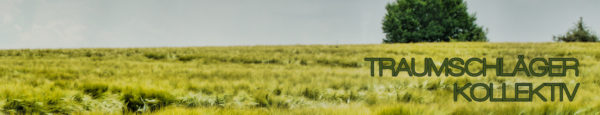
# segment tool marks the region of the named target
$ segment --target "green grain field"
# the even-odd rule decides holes
[[[195,47],[133,48],[38,49],[22,49],[0,50],[0,112],[7,114],[31,113],[50,114],[247,114],[398,114],[600,114],[600,43],[467,43],[429,43],[354,45],[307,45],[261,46]],[[522,54],[527,59],[538,57],[573,57],[579,59],[580,76],[575,76],[571,73],[565,77],[527,77],[520,74],[514,77],[497,77],[492,74],[482,77],[448,77],[444,76],[420,77],[409,77],[405,72],[393,78],[387,70],[383,77],[370,77],[370,63],[363,60],[365,57],[416,58],[418,63],[425,57],[432,57],[437,63],[445,58],[458,57],[465,59],[473,57],[493,59],[500,57],[505,57],[506,68],[512,70],[517,60],[517,56]],[[489,83],[513,85],[517,82],[531,82],[535,84],[546,82],[565,82],[571,89],[575,83],[582,83],[573,101],[563,101],[543,102],[535,97],[533,102],[468,102],[464,100],[453,102],[453,84],[466,82],[479,83]],[[416,66],[423,68],[422,64]]]

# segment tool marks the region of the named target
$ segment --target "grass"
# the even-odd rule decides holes
[[[30,49],[0,50],[0,111],[7,113],[107,114],[131,114],[135,113],[148,114],[482,114],[600,114],[600,108],[600,71],[600,43],[416,43],[411,44],[343,45],[248,46],[215,47],[149,48],[106,48],[84,49]],[[362,59],[368,57],[417,58],[417,63],[421,63],[423,58],[431,56],[437,63],[444,58],[458,57],[462,58],[481,57],[492,59],[499,57],[505,57],[506,68],[512,69],[519,54],[525,55],[526,60],[536,57],[574,57],[580,60],[580,76],[554,77],[528,77],[521,75],[514,77],[497,77],[490,74],[485,77],[408,77],[405,72],[396,77],[391,77],[388,70],[384,77],[370,77],[369,63]],[[542,102],[536,98],[531,102],[467,102],[463,100],[453,101],[453,84],[467,82],[502,83],[513,84],[517,82],[531,82],[535,84],[546,82],[565,82],[571,89],[574,83],[582,84],[573,102]],[[424,65],[417,64],[418,68]]]

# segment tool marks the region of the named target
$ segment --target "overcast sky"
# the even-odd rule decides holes
[[[381,21],[386,12],[384,6],[391,0],[167,0],[0,0],[0,49],[31,48],[69,48],[92,47],[152,47],[175,46],[216,46],[239,45],[319,44],[366,44],[381,43],[384,36],[381,29]],[[482,25],[489,30],[488,37],[491,42],[550,42],[553,35],[565,33],[582,16],[589,27],[597,34],[600,29],[600,0],[467,0],[469,12],[476,14],[478,24]]]

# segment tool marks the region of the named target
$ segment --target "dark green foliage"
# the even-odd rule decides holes
[[[177,57],[179,61],[186,62],[191,61],[195,59],[199,58],[199,56],[189,55],[182,55]]]
[[[397,0],[397,1],[386,6],[387,13],[383,21],[383,30],[387,37],[382,41],[385,43],[399,43],[422,42],[437,42],[460,41],[487,41],[486,34],[482,27],[475,24],[476,16],[467,14],[467,8],[466,3],[461,0]]]
[[[20,99],[10,99],[3,107],[4,111],[14,113],[22,113],[20,114],[27,113],[38,113],[38,114],[42,113],[46,113],[45,108],[43,108],[43,103],[39,102],[22,100]]]
[[[126,109],[127,111],[136,112],[140,112],[155,111],[176,101],[176,100],[173,95],[172,95],[165,91],[149,90],[133,90],[125,92],[124,93],[121,98],[125,104]]]
[[[46,99],[6,99],[6,103],[3,105],[2,110],[5,114],[66,114],[73,113],[76,109],[69,105],[68,104],[65,100],[57,98],[50,97]]]
[[[165,59],[167,56],[165,54],[153,53],[146,53],[148,54],[144,54],[144,56],[150,59],[159,60]]]
[[[567,42],[594,42],[598,41],[598,37],[594,34],[585,26],[581,17],[580,16],[580,20],[577,23],[574,28],[570,29],[566,34],[566,35],[553,36],[553,40],[558,42],[562,41]]]
[[[312,88],[306,88],[304,89],[306,90],[302,91],[302,95],[307,98],[315,100],[318,100],[319,99],[321,95],[320,93],[321,93],[318,89]]]
[[[399,102],[410,102],[413,97],[414,96],[410,93],[406,92],[404,93],[401,95],[402,94],[397,94],[396,96],[396,100]]]
[[[281,95],[282,93],[282,89],[280,88],[275,88],[277,89],[273,90],[273,94],[277,95]]]
[[[82,87],[83,91],[87,94],[94,98],[99,98],[104,92],[108,91],[108,86],[104,84],[84,84]]]

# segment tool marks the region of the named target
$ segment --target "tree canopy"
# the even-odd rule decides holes
[[[486,33],[481,26],[478,26],[475,22],[476,19],[474,15],[468,15],[466,3],[461,0],[398,0],[395,2],[386,5],[387,14],[383,20],[383,26],[382,28],[387,37],[382,41],[385,43],[398,43],[421,42],[437,42],[460,41],[487,41]]]
[[[553,40],[556,41],[561,42],[559,41],[570,42],[594,42],[598,41],[598,37],[594,34],[589,29],[588,27],[584,25],[582,17],[581,16],[579,20],[576,24],[575,27],[571,28],[565,35],[553,36]]]

